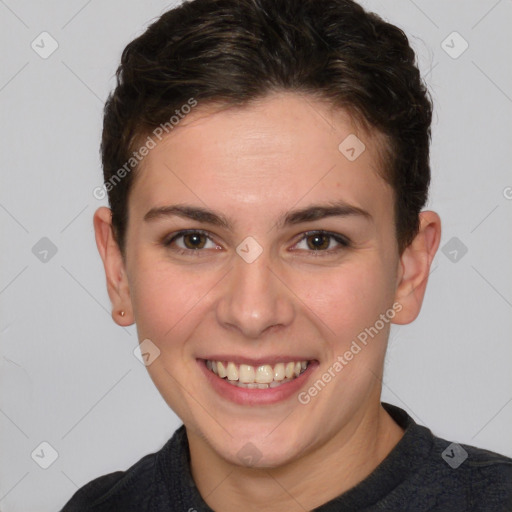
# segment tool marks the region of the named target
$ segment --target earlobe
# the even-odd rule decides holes
[[[441,232],[441,222],[439,217],[435,212],[429,211],[420,212],[420,227],[418,233],[410,245],[405,249],[400,258],[399,278],[395,295],[395,301],[401,304],[402,308],[392,321],[397,324],[407,324],[413,321],[419,314],[423,300],[432,263],[440,242]]]
[[[103,263],[106,277],[107,289],[113,307],[112,316],[113,320],[119,325],[124,326],[130,325],[134,322],[128,282],[120,249],[113,235],[111,210],[106,207],[100,207],[95,212],[93,221],[94,225],[96,244]]]

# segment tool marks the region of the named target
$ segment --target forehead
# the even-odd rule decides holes
[[[288,207],[305,205],[320,200],[341,200],[367,210],[392,209],[392,191],[381,175],[381,143],[378,136],[361,130],[347,113],[307,96],[289,93],[270,95],[245,107],[214,109],[200,104],[151,150],[136,173],[132,194],[134,208],[154,207],[180,201],[222,210],[231,208],[260,216],[271,215]]]

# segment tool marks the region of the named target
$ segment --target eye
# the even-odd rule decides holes
[[[340,234],[323,231],[311,231],[303,234],[303,236],[294,247],[294,249],[305,250],[309,252],[325,252],[329,253],[336,252],[350,246],[350,242],[347,238]]]
[[[189,253],[198,252],[202,249],[220,249],[219,245],[212,241],[208,234],[206,232],[199,230],[184,230],[175,234],[169,239],[163,242],[163,245],[181,254],[185,254]],[[177,247],[173,247],[174,244]]]
[[[218,250],[222,248],[212,240],[207,232],[200,230],[183,230],[172,235],[162,242],[164,246],[179,254],[199,256],[203,249],[214,249]],[[340,234],[317,230],[304,233],[301,239],[295,245],[293,249],[303,250],[310,253],[316,252],[319,257],[321,253],[332,254],[350,246],[350,242],[347,238]]]

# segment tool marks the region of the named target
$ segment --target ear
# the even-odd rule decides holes
[[[400,257],[395,301],[402,306],[393,319],[393,323],[400,324],[407,324],[413,321],[418,315],[421,308],[432,263],[440,242],[441,234],[441,222],[439,217],[435,212],[429,211],[420,212],[420,227],[418,233],[412,242],[404,251]]]
[[[106,207],[101,207],[96,210],[93,218],[95,233],[97,247],[103,262],[106,276],[108,293],[112,304],[112,317],[117,324],[123,326],[134,324],[133,313],[128,282],[126,274],[124,262],[118,245],[114,237],[112,227],[112,217],[111,210]],[[124,317],[119,313],[124,310]]]

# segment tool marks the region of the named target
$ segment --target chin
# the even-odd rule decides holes
[[[285,432],[278,436],[274,435],[275,433],[269,435],[263,434],[261,429],[257,433],[253,433],[249,435],[241,435],[239,432],[234,439],[228,438],[221,440],[210,440],[210,444],[217,454],[229,462],[243,467],[265,469],[280,467],[289,463],[298,458],[304,450],[304,446],[299,446],[298,440],[293,433]],[[262,430],[264,432],[272,432],[271,428]]]

